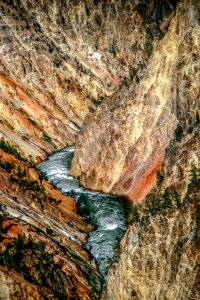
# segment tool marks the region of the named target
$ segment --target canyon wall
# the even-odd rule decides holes
[[[1,30],[0,35],[0,241],[0,298],[9,299],[98,299],[103,282],[94,262],[83,247],[87,234],[91,229],[78,214],[75,201],[63,195],[46,181],[34,166],[52,153],[66,146],[76,144],[75,156],[71,172],[87,188],[125,196],[134,203],[147,203],[131,207],[128,230],[121,243],[118,260],[110,270],[102,299],[123,300],[199,299],[199,179],[199,128],[200,124],[199,73],[200,33],[199,26],[200,2],[192,0],[174,1],[96,1],[54,1],[5,0],[0,3]]]
[[[69,198],[64,195],[45,180],[41,173],[28,163],[7,152],[0,150],[0,299],[37,299],[97,299],[101,288],[102,279],[96,267],[95,262],[92,261],[87,252],[83,249],[83,245],[86,241],[87,234],[91,229],[85,223],[83,219],[78,215],[75,200]]]
[[[153,52],[146,69],[140,77],[135,73],[132,85],[123,87],[105,100],[101,106],[94,112],[89,113],[85,122],[82,132],[79,136],[76,144],[75,155],[72,167],[71,174],[80,179],[80,183],[87,188],[125,196],[135,202],[141,202],[156,182],[156,174],[162,163],[166,149],[175,130],[181,131],[181,135],[185,136],[191,120],[199,109],[199,57],[200,49],[199,39],[200,29],[198,21],[199,13],[198,1],[182,1],[177,8],[176,15],[172,18],[168,32],[162,40],[154,44]]]
[[[0,137],[11,142],[27,158],[39,162],[49,154],[67,145],[75,144],[77,134],[89,110],[93,110],[104,98],[119,89],[123,83],[129,84],[139,64],[145,65],[152,52],[152,45],[164,35],[170,20],[174,13],[174,6],[177,1],[169,1],[165,4],[161,4],[157,1],[151,1],[146,4],[141,1],[107,1],[31,1],[8,0],[0,2],[1,31],[0,48],[0,83],[1,87],[0,112]]]
[[[176,9],[176,13],[171,20],[168,31],[162,39],[153,45],[153,52],[143,73],[137,77],[137,71],[133,77],[133,82],[129,87],[125,86],[105,100],[95,111],[88,114],[81,133],[78,138],[71,174],[79,179],[83,186],[92,189],[125,196],[133,203],[129,218],[130,224],[126,233],[121,242],[118,261],[112,266],[108,276],[106,289],[102,295],[102,299],[113,300],[126,300],[199,299],[200,295],[199,278],[199,252],[199,203],[200,196],[199,192],[200,176],[199,152],[200,100],[199,90],[200,60],[200,26],[199,22],[200,8],[200,1],[180,1]]]
[[[200,177],[199,150],[199,127],[195,127],[193,131],[191,139],[186,139],[177,143],[175,136],[166,152],[166,156],[155,187],[146,199],[145,205],[134,206],[130,217],[131,224],[121,242],[118,261],[112,267],[109,272],[108,278],[107,289],[101,299],[126,300],[132,299],[137,300],[170,299],[185,299],[196,300],[200,298],[200,274],[199,270],[200,254]]]

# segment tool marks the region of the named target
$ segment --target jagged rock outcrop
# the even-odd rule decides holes
[[[80,179],[81,184],[87,188],[126,196],[133,201],[141,202],[156,182],[156,174],[162,163],[166,148],[176,128],[177,135],[186,136],[191,121],[199,111],[199,60],[200,46],[199,42],[200,30],[198,21],[199,13],[199,1],[181,1],[176,10],[176,15],[172,18],[169,29],[164,38],[154,45],[153,53],[148,63],[146,70],[137,85],[135,81],[129,88],[124,87],[107,99],[103,103],[95,112],[89,114],[83,128],[83,133],[79,136],[75,151],[75,156],[72,167],[71,174]]]

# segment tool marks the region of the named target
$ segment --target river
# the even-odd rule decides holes
[[[49,182],[55,186],[64,194],[76,200],[80,214],[85,217],[86,221],[87,222],[93,225],[94,230],[88,234],[87,242],[84,246],[88,251],[96,260],[100,272],[105,278],[109,268],[115,259],[116,257],[119,243],[126,229],[126,201],[119,197],[111,195],[95,192],[79,187],[79,181],[70,176],[69,177],[69,172],[74,153],[74,148],[70,147],[63,150],[52,155],[45,161],[38,166],[39,170],[44,174],[45,174]]]

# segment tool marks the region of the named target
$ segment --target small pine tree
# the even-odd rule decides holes
[[[158,196],[154,196],[153,200],[154,202],[153,201],[155,210],[156,213],[160,211],[161,209],[162,211],[162,204],[161,200]]]
[[[181,204],[180,196],[176,189],[174,189],[173,194],[174,198],[173,196],[177,209],[178,208],[182,205]]]
[[[140,221],[139,220],[139,215],[138,210],[136,206],[133,206],[131,210],[131,219],[132,223]]]
[[[171,208],[173,205],[171,196],[168,190],[167,189],[164,191],[163,198],[163,208]]]
[[[193,122],[191,116],[189,118],[189,123],[188,132],[190,135],[193,131],[194,127]]]
[[[200,123],[200,119],[199,114],[197,109],[196,114],[196,124],[198,125]]]
[[[160,186],[161,186],[162,183],[164,179],[163,175],[159,172],[161,171],[158,171],[157,174],[157,185]]]
[[[177,141],[181,141],[181,140],[183,136],[183,130],[180,124],[178,124],[175,130],[175,136]]]
[[[191,182],[195,182],[198,178],[198,170],[195,165],[192,164],[190,171],[190,178]]]

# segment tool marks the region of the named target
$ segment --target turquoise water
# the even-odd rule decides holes
[[[79,187],[79,181],[70,176],[69,177],[69,172],[74,153],[74,149],[70,147],[50,156],[47,160],[38,166],[39,170],[47,176],[49,182],[58,188],[64,194],[76,199],[80,214],[84,216],[87,222],[93,224],[94,230],[89,234],[85,247],[96,260],[100,273],[104,276],[106,276],[109,268],[115,259],[119,243],[126,229],[126,202],[124,199],[114,196],[90,191]]]

